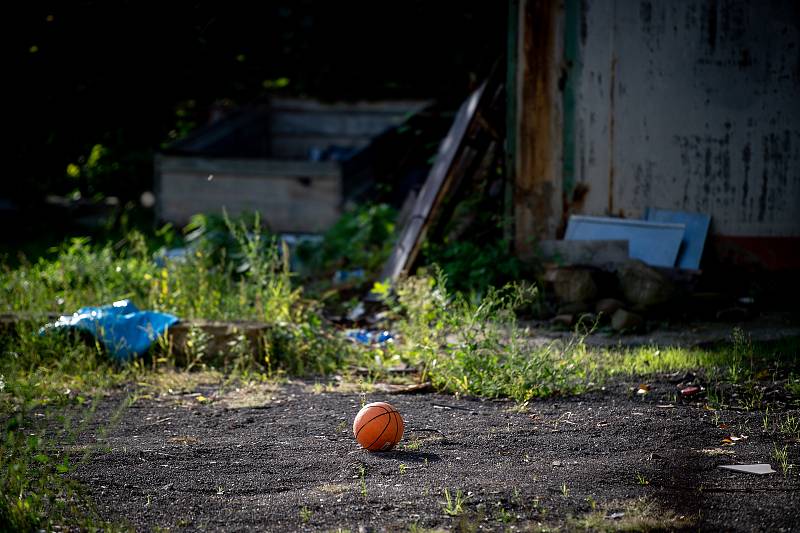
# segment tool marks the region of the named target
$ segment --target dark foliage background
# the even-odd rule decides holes
[[[135,198],[151,184],[151,155],[165,140],[205,121],[210,104],[221,101],[234,105],[250,102],[272,91],[330,99],[425,97],[456,104],[505,50],[505,2],[420,0],[335,2],[318,0],[254,2],[79,0],[73,1],[15,2],[6,6],[6,23],[12,39],[7,114],[11,134],[7,143],[6,188],[0,195],[21,206],[37,202],[46,194],[65,194],[78,187],[88,194],[118,195],[123,200]],[[65,171],[68,164],[84,165],[95,144],[105,146],[104,164],[114,167],[101,175],[110,177],[90,184],[86,175],[70,178]]]

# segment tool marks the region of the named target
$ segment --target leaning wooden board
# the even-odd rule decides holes
[[[485,81],[461,106],[447,135],[440,145],[435,161],[417,198],[411,215],[404,227],[388,261],[385,265],[379,279],[383,281],[389,280],[394,281],[401,275],[407,273],[416,260],[431,215],[448,192],[454,166],[463,149],[463,140],[471,125],[475,119],[485,91]]]

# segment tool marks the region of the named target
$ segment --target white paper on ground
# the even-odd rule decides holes
[[[748,465],[719,465],[721,468],[739,472],[751,473],[758,474],[767,474],[777,472],[772,469],[770,464],[750,464]]]

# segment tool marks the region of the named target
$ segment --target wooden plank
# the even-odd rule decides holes
[[[514,197],[515,253],[524,260],[533,256],[536,240],[555,239],[561,221],[562,205],[562,95],[559,89],[559,77],[563,63],[563,29],[560,23],[561,11],[558,3],[540,0],[521,0],[517,90],[517,116],[508,118],[516,121],[516,165]]]
[[[168,156],[164,155],[159,160],[162,177],[169,172],[194,172],[218,175],[229,173],[241,176],[248,176],[267,177],[271,176],[288,177],[308,177],[334,179],[340,179],[340,163],[329,161],[320,162],[316,161],[264,159],[242,159]]]
[[[334,224],[340,215],[341,189],[339,181],[326,178],[260,177],[229,174],[225,175],[215,175],[214,179],[208,181],[206,173],[192,172],[172,172],[163,174],[161,181],[160,213],[163,220],[179,224],[185,223],[194,214],[200,212],[221,212],[223,208],[233,217],[243,212],[258,211],[269,229],[276,232],[287,232],[314,233],[324,231]]]
[[[428,221],[437,204],[441,202],[447,180],[451,177],[454,164],[461,153],[464,138],[476,114],[486,86],[485,81],[461,106],[447,135],[440,145],[436,159],[418,196],[408,224],[404,227],[388,261],[385,265],[380,277],[381,280],[395,280],[401,275],[406,273],[416,260]]]

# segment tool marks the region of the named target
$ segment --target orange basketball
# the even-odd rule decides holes
[[[358,413],[353,424],[353,431],[356,439],[362,447],[370,451],[389,451],[401,440],[404,430],[404,422],[402,416],[391,404],[384,402],[376,402],[365,405]]]

